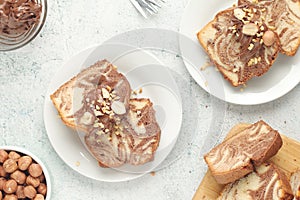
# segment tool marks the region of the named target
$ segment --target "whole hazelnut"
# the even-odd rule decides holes
[[[263,38],[263,42],[265,46],[272,46],[274,43],[276,39],[275,33],[273,31],[267,30],[263,35],[262,40]]]
[[[0,176],[2,177],[6,177],[7,174],[4,169],[2,165],[0,165]]]
[[[18,185],[17,188],[16,194],[18,198],[18,199],[22,199],[26,198],[25,194],[24,193],[24,186]]]
[[[6,194],[4,198],[2,199],[5,200],[18,200],[17,196],[13,194]]]
[[[36,195],[36,191],[34,187],[30,185],[25,187],[24,188],[24,192],[25,196],[31,199],[35,197]]]
[[[35,163],[32,163],[29,167],[28,169],[29,173],[32,177],[39,177],[42,173],[42,169],[40,165]]]
[[[38,192],[39,193],[45,196],[47,192],[47,188],[46,184],[42,183],[41,183],[38,188],[37,190]]]
[[[18,169],[18,166],[15,160],[9,158],[9,159],[6,160],[3,164],[3,166],[4,170],[8,173],[12,173]]]
[[[35,178],[31,176],[28,176],[26,179],[26,183],[27,185],[31,185],[36,188],[37,187],[40,185],[40,181],[39,178]]]
[[[44,200],[44,196],[41,194],[37,194],[34,198],[33,200]]]
[[[4,163],[4,161],[8,159],[8,153],[4,150],[1,149],[0,152],[0,163]]]
[[[24,171],[25,169],[26,171],[32,162],[32,158],[29,156],[21,156],[23,157],[19,158],[18,163],[19,169]]]
[[[24,184],[26,179],[26,177],[25,173],[22,172],[18,170],[17,170],[11,174],[10,177],[15,180],[18,184]]]
[[[16,153],[15,151],[11,151],[10,153],[9,151],[8,157],[16,161],[21,157],[20,154]]]
[[[1,177],[0,180],[0,190],[3,190],[3,187],[7,180],[3,177]]]
[[[3,191],[8,194],[12,194],[12,193],[16,192],[17,188],[17,182],[15,180],[9,179],[11,180],[6,181],[4,185],[3,186]]]
[[[44,174],[42,174],[38,177],[41,183],[45,181],[45,177]]]

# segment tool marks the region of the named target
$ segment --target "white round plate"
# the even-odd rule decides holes
[[[214,18],[217,13],[222,10],[232,6],[237,1],[233,0],[224,1],[220,0],[213,1],[197,0],[190,0],[184,11],[180,27],[180,33],[187,37],[195,43],[198,43],[196,47],[184,44],[185,40],[180,40],[180,46],[183,57],[199,57],[198,62],[192,65],[185,60],[185,64],[190,74],[201,87],[208,92],[218,98],[231,103],[245,105],[252,105],[265,103],[276,99],[284,95],[294,88],[300,81],[300,55],[299,51],[295,56],[291,57],[283,55],[279,55],[275,63],[267,73],[260,77],[254,78],[248,82],[246,88],[235,88],[227,81],[223,79],[221,74],[213,67],[209,67],[201,72],[200,67],[205,65],[208,61],[208,57],[198,42],[196,35],[198,31]],[[223,87],[223,91],[221,92],[217,89],[211,89],[211,84],[218,85],[218,87]],[[218,82],[211,82],[207,79],[218,80]]]
[[[131,180],[139,177],[153,170],[165,159],[172,149],[176,142],[181,127],[182,117],[182,108],[180,94],[176,84],[169,72],[153,55],[139,49],[124,46],[109,44],[91,48],[81,52],[73,57],[60,69],[51,82],[46,97],[44,108],[44,121],[46,130],[50,141],[53,147],[62,160],[74,170],[85,176],[96,180],[108,182],[117,182]],[[117,169],[102,168],[98,166],[98,163],[89,152],[83,143],[81,134],[65,126],[59,118],[58,114],[51,101],[49,96],[64,83],[77,74],[83,69],[102,59],[107,59],[119,68],[117,69],[126,76],[133,90],[143,87],[143,92],[137,96],[150,98],[156,111],[156,116],[161,128],[161,140],[153,161],[141,166],[134,166],[126,165]]]

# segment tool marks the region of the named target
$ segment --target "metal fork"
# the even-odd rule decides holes
[[[157,0],[130,0],[131,2],[134,6],[144,18],[148,18],[148,17],[145,11],[147,11],[150,15],[157,14],[158,12],[158,8],[161,8],[161,6],[158,2],[157,4]],[[165,3],[165,1],[163,0],[159,0],[163,3]]]

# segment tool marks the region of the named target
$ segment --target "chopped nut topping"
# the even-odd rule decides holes
[[[253,23],[248,23],[250,24],[245,24],[242,29],[242,33],[246,35],[253,36],[258,32],[258,27],[257,25]]]
[[[254,44],[252,43],[251,42],[248,48],[249,52],[250,51],[254,48]]]
[[[96,134],[100,136],[104,134],[104,132],[100,130],[101,131],[97,131]]]
[[[233,70],[234,73],[239,72],[239,68],[236,68],[236,66]]]
[[[123,103],[119,101],[114,101],[111,106],[111,108],[115,114],[116,113],[117,115],[121,115],[126,113],[126,109],[124,103]]]
[[[106,88],[110,93],[112,89],[110,86],[106,86]]]
[[[234,10],[234,15],[237,19],[242,20],[243,20],[243,19],[246,15],[246,14],[242,9],[238,8],[237,8],[235,9]]]
[[[101,111],[95,110],[94,111],[95,116],[100,117],[98,116],[103,116],[103,113]]]
[[[103,88],[102,89],[102,95],[104,99],[107,99],[111,96],[110,95],[107,89]]]

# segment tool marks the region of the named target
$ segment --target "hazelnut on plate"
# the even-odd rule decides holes
[[[276,39],[275,33],[273,31],[269,30],[267,30],[263,35],[262,40],[263,38],[263,42],[265,46],[272,46],[274,43]]]

